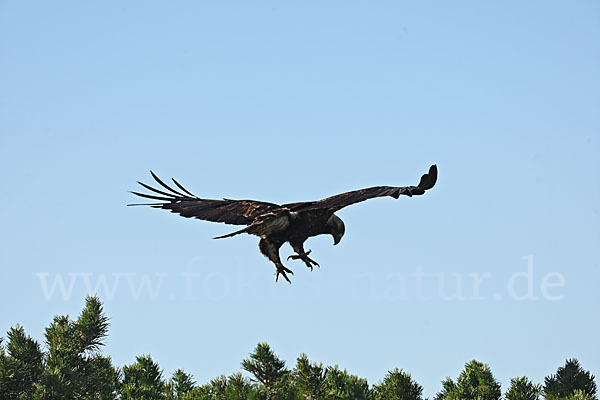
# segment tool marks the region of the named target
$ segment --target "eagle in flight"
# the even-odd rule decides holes
[[[158,189],[138,181],[141,186],[155,194],[130,192],[138,196],[159,201],[154,203],[134,204],[128,205],[147,205],[152,207],[165,209],[187,218],[192,218],[235,225],[245,225],[243,229],[216,238],[226,238],[244,233],[260,236],[259,248],[262,254],[275,264],[276,270],[275,280],[277,281],[280,274],[291,283],[287,275],[294,273],[282,264],[279,254],[279,249],[287,241],[296,253],[287,259],[302,260],[310,270],[320,265],[309,257],[311,250],[305,251],[303,245],[307,238],[323,234],[331,234],[335,245],[339,243],[345,232],[345,225],[335,212],[347,206],[373,198],[388,196],[396,199],[401,195],[411,196],[423,194],[435,185],[437,178],[437,167],[433,164],[427,173],[422,176],[418,185],[401,187],[379,186],[343,193],[317,201],[301,202],[280,205],[266,202],[251,200],[234,200],[228,199],[216,200],[199,198],[186,189],[176,180],[172,179],[175,188],[168,185],[151,171],[151,175],[164,190]]]

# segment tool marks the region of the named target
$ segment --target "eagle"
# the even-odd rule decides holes
[[[176,180],[172,178],[175,188],[166,184],[154,172],[149,171],[161,190],[139,181],[137,183],[153,194],[132,191],[131,194],[159,202],[127,205],[134,206],[142,205],[169,210],[183,217],[243,226],[244,228],[228,234],[213,238],[218,239],[226,238],[245,233],[260,237],[259,246],[260,252],[276,266],[275,281],[282,275],[287,282],[291,283],[287,274],[293,275],[293,271],[284,266],[280,259],[279,250],[284,243],[288,242],[296,253],[286,259],[301,260],[312,271],[314,266],[320,265],[310,257],[311,250],[305,251],[304,243],[308,238],[323,234],[332,235],[334,246],[339,243],[345,232],[345,224],[335,213],[344,207],[373,198],[388,196],[398,199],[401,194],[410,197],[423,194],[435,185],[437,178],[437,165],[432,165],[427,173],[422,176],[418,185],[401,187],[385,186],[378,186],[347,192],[316,201],[299,202],[280,205],[256,200],[234,200],[225,198],[221,200],[199,198],[186,189]]]

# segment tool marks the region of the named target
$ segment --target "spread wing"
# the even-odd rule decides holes
[[[202,199],[195,196],[174,179],[172,179],[178,190],[167,185],[151,171],[153,177],[159,185],[166,190],[160,190],[138,181],[141,186],[148,190],[158,194],[148,194],[136,192],[130,192],[144,198],[160,201],[156,203],[134,204],[129,205],[148,205],[154,208],[162,208],[185,217],[236,225],[250,225],[259,217],[266,214],[273,214],[283,208],[276,204],[251,200],[236,200],[226,199],[220,200]]]
[[[426,190],[430,189],[435,185],[437,178],[437,166],[432,164],[428,173],[423,175],[417,186],[396,187],[388,186],[379,186],[348,192],[333,196],[318,201],[284,204],[283,206],[294,212],[301,212],[326,209],[330,212],[335,212],[347,206],[373,198],[380,197],[389,196],[396,199],[401,195],[411,196],[424,194]]]

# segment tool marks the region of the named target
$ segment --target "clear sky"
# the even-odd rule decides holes
[[[38,340],[54,315],[80,312],[87,292],[99,293],[112,323],[105,350],[119,367],[149,352],[168,375],[182,367],[201,382],[240,370],[240,362],[259,341],[268,341],[290,367],[301,352],[325,364],[337,364],[375,384],[392,367],[407,369],[432,397],[446,376],[455,377],[471,358],[488,363],[505,390],[510,377],[527,375],[539,383],[569,357],[577,357],[585,368],[600,376],[599,316],[600,246],[600,3],[593,1],[430,1],[326,2],[0,1],[0,108],[1,226],[0,335],[19,322]],[[413,185],[433,162],[440,168],[438,185],[423,197],[373,200],[340,211],[347,233],[336,248],[328,235],[307,241],[321,267],[311,273],[300,261],[286,262],[295,272],[292,285],[274,282],[274,267],[258,252],[256,237],[242,236],[219,241],[210,239],[237,227],[185,219],[161,210],[127,207],[138,179],[150,183],[149,170],[177,179],[199,196],[257,199],[280,203],[315,199],[371,185]],[[292,254],[286,245],[281,256]]]

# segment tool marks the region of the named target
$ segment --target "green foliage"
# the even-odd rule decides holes
[[[253,400],[257,398],[256,393],[249,380],[241,375],[240,372],[232,375],[228,378],[223,375],[214,379],[207,384],[195,388],[182,397],[183,400],[219,400],[223,399],[232,400]]]
[[[285,362],[276,355],[267,343],[259,343],[249,358],[242,361],[242,368],[253,375],[253,380],[258,384],[255,388],[256,399],[264,400],[291,400],[296,399],[296,389],[293,377],[289,370],[285,366]]]
[[[563,367],[559,367],[556,374],[549,376],[545,378],[544,393],[545,397],[550,400],[561,399],[565,399],[579,391],[578,397],[586,394],[594,398],[597,390],[596,384],[594,381],[595,377],[589,372],[584,370],[576,359],[568,359]]]
[[[76,321],[71,321],[68,316],[55,317],[51,325],[47,328],[45,333],[47,352],[45,359],[45,369],[36,392],[36,397],[47,399],[105,399],[114,398],[118,388],[118,375],[116,370],[112,365],[110,357],[101,356],[98,352],[103,340],[106,336],[108,328],[108,319],[104,316],[101,302],[95,297],[87,297],[84,309]]]
[[[288,373],[284,361],[279,359],[267,343],[259,343],[249,358],[242,361],[242,368],[253,375],[255,380],[267,388]]]
[[[72,324],[74,332],[76,333],[75,338],[76,349],[81,353],[85,351],[90,352],[96,352],[103,345],[102,341],[107,335],[109,325],[108,318],[104,315],[102,303],[97,297],[88,297],[86,301],[86,305],[77,320]]]
[[[136,362],[123,368],[122,399],[141,400],[157,400],[166,399],[166,385],[162,378],[162,372],[157,363],[155,363],[149,355],[137,356]]]
[[[434,398],[434,400],[443,400],[449,398],[451,398],[457,390],[456,385],[453,380],[449,377],[448,377],[443,381],[442,382],[442,389],[439,393],[438,392]]]
[[[252,375],[249,379],[238,372],[228,377],[220,376],[203,385],[197,385],[192,376],[178,369],[168,381],[164,380],[160,366],[148,355],[139,356],[134,363],[119,370],[113,366],[110,357],[100,355],[100,349],[107,334],[109,324],[101,303],[96,297],[88,297],[81,313],[74,322],[67,316],[56,316],[45,332],[46,351],[19,326],[10,329],[5,340],[0,337],[0,400],[232,400],[422,400],[423,388],[401,369],[390,370],[381,382],[370,388],[367,381],[335,366],[331,367],[311,362],[305,354],[298,356],[294,370],[290,371],[267,343],[259,343],[249,357],[242,361],[242,368]],[[501,396],[500,387],[487,365],[473,360],[466,364],[455,383],[450,377],[442,381],[442,390],[435,396],[434,400],[499,400]],[[546,378],[543,390],[545,400],[597,400],[595,377],[581,367],[576,359],[571,359],[553,375]],[[542,388],[525,377],[511,379],[510,389],[505,394],[505,400],[539,400]]]
[[[423,387],[413,380],[410,374],[401,370],[395,369],[388,372],[382,382],[374,386],[373,391],[374,391],[375,399],[380,400],[422,400]]]
[[[579,389],[575,389],[572,394],[571,394],[563,399],[566,400],[594,400],[598,399],[594,395],[587,393],[584,391]],[[551,400],[551,398],[548,398],[548,400]]]
[[[256,387],[256,398],[262,400],[294,400],[298,399],[298,394],[292,374],[288,372],[268,387],[264,386],[260,386]]]
[[[167,386],[167,399],[172,400],[178,400],[183,399],[186,394],[192,391],[195,387],[195,382],[192,377],[192,376],[186,373],[183,370],[179,369],[174,373]]]
[[[43,371],[43,355],[37,342],[30,337],[26,335],[24,330],[20,325],[8,331],[7,355],[0,342],[0,398],[7,399],[31,399],[35,390],[35,386],[39,381]]]
[[[321,364],[311,363],[305,354],[301,354],[298,358],[294,373],[297,389],[302,398],[309,399],[323,399],[327,391],[327,381],[328,369]]]
[[[348,374],[346,370],[340,370],[337,365],[333,367],[329,367],[326,380],[327,382],[327,392],[325,398],[328,400],[366,400],[371,398],[371,392],[367,380],[356,376]]]
[[[516,378],[512,378],[509,390],[505,394],[506,400],[539,400],[540,395],[542,391],[541,385],[535,384],[530,380],[526,377],[520,377]]]
[[[435,398],[435,400],[499,400],[501,396],[501,392],[500,385],[493,376],[489,367],[485,364],[473,360],[466,364],[464,369],[459,376],[455,384],[449,377],[443,383],[443,389]]]
[[[239,400],[255,398],[254,392],[252,386],[250,382],[247,378],[243,377],[241,373],[237,373],[232,375],[227,379],[227,383],[225,393],[227,399],[235,400]]]

